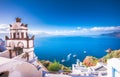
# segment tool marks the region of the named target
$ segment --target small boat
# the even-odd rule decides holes
[[[74,59],[77,55],[73,55]]]
[[[63,60],[62,58],[61,62],[65,62],[64,58]]]
[[[67,56],[66,62],[67,60],[68,62],[71,58],[71,55],[73,54],[69,53]]]
[[[87,53],[85,50],[83,53]]]

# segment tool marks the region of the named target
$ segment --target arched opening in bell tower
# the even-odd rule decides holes
[[[17,47],[14,47],[14,51],[16,52],[16,56],[22,54],[23,52],[24,45],[23,42],[18,42]]]

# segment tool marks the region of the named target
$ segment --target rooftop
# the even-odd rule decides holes
[[[7,63],[11,61],[10,59],[2,57],[0,57],[0,65],[6,64]]]

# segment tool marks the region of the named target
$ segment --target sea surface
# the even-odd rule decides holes
[[[107,54],[106,53],[105,51],[109,48],[112,48],[110,49],[115,50],[120,49],[120,38],[107,36],[90,36],[86,37],[74,36],[52,36],[50,37],[36,37],[35,41],[34,45],[35,43],[35,53],[38,57],[38,59],[43,60],[49,60],[53,62],[54,60],[58,61],[63,64],[67,66],[71,66],[72,64],[76,63],[76,59],[80,59],[78,60],[83,61],[86,56],[94,56],[98,58],[100,58]]]

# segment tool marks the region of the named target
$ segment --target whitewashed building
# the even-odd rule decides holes
[[[88,67],[89,71],[91,76],[102,77],[106,77],[107,75],[107,64],[101,63],[103,62],[98,62],[96,66],[94,66]]]
[[[72,64],[72,73],[70,74],[74,75],[85,76],[89,76],[88,69],[88,68],[81,64],[83,63],[79,61],[81,60],[77,59],[76,64]]]
[[[76,64],[72,64],[72,71],[71,75],[85,76],[92,77],[90,76],[97,77],[106,77],[107,75],[107,66],[105,64],[98,62],[96,66],[87,67],[81,64],[83,63],[81,62],[77,59],[77,60]]]
[[[10,37],[6,36],[5,40],[6,38],[6,47],[9,52],[9,57],[12,58],[23,53],[27,54],[26,55],[27,62],[28,61],[29,61],[33,59],[35,57],[34,52],[34,36],[31,37],[31,39],[28,35],[28,29],[27,24],[25,24],[21,23],[21,19],[20,18],[16,18],[16,22],[13,24],[11,25],[10,23]]]
[[[108,66],[107,64],[108,68],[108,76],[106,77],[120,77],[120,59],[118,58],[111,58],[113,59],[109,59],[107,62]]]
[[[38,62],[37,58],[34,53],[34,36],[30,37],[28,35],[28,28],[27,24],[24,24],[22,23],[20,18],[16,18],[16,22],[11,25],[10,23],[10,34],[9,32],[10,37],[7,36],[5,37],[6,41],[6,49],[8,50],[4,50],[6,51],[0,53],[0,77],[42,77],[42,71],[47,71],[47,69],[39,62]]]

